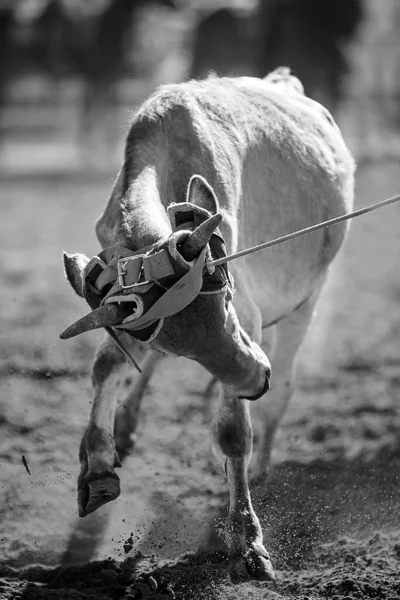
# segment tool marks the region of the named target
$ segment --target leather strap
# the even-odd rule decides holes
[[[125,329],[136,330],[152,324],[160,319],[173,315],[181,311],[195,299],[201,290],[203,283],[202,274],[204,266],[206,253],[206,248],[204,248],[199,256],[196,260],[194,266],[158,299],[147,312],[137,319],[133,319],[129,317],[122,323],[114,327],[121,329]]]

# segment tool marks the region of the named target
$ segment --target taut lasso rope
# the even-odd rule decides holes
[[[208,261],[208,265],[213,267],[259,251],[285,242],[298,237],[306,235],[317,230],[322,229],[367,213],[372,212],[383,207],[400,201],[400,194],[399,194],[375,204],[341,216],[314,225],[295,232],[290,233],[275,239],[235,253],[212,261]],[[121,351],[136,368],[141,373],[141,369],[134,359],[126,349],[111,327],[106,327],[107,331]]]
[[[259,251],[285,242],[298,237],[306,235],[320,229],[325,228],[346,220],[374,211],[383,207],[400,201],[400,193],[390,198],[384,200],[375,204],[341,216],[316,224],[295,232],[290,233],[270,241],[262,243],[227,256],[208,262],[207,264],[212,267],[216,266]]]

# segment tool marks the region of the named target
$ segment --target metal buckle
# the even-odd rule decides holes
[[[119,259],[117,264],[118,282],[119,286],[123,289],[130,289],[136,286],[138,283],[143,266],[143,255],[134,255],[136,256],[127,257]],[[125,279],[128,274],[128,269],[127,267],[130,262],[134,264],[130,265],[129,275],[133,277],[134,281],[130,284],[126,284]],[[139,263],[136,265],[133,263],[135,262]]]

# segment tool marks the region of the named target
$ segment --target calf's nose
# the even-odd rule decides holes
[[[268,391],[270,387],[271,373],[271,367],[266,365],[265,370],[265,377],[263,386],[260,392],[252,396],[241,396],[238,398],[247,399],[253,401],[257,400],[262,396]]]

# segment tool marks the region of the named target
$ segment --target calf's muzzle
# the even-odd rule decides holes
[[[252,401],[258,400],[261,397],[268,391],[270,387],[271,374],[271,370],[272,369],[268,368],[266,369],[264,385],[260,392],[256,393],[255,395],[249,396],[239,396],[239,398],[246,399]]]

